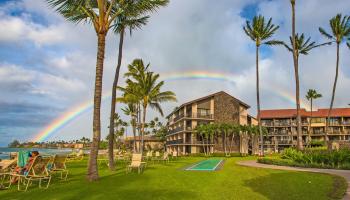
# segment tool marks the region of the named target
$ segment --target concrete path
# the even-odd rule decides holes
[[[350,170],[344,170],[326,169],[306,168],[293,167],[283,166],[272,165],[257,163],[257,161],[255,160],[252,160],[248,161],[240,161],[236,163],[239,165],[251,167],[264,168],[281,170],[300,171],[308,172],[325,173],[336,175],[344,177],[347,181],[348,183],[348,187],[345,195],[343,199],[346,200],[350,200]]]

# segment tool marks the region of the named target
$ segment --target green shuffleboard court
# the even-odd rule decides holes
[[[195,164],[187,168],[186,169],[186,170],[203,171],[213,171],[217,169],[219,167],[223,160],[221,159],[208,159]]]

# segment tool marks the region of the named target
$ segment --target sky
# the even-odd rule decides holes
[[[148,24],[125,38],[121,75],[125,72],[127,64],[136,58],[141,58],[151,66],[151,70],[157,72],[165,83],[164,90],[170,90],[176,93],[178,102],[161,104],[166,115],[175,107],[187,101],[219,91],[225,91],[250,105],[250,113],[256,115],[255,78],[255,46],[242,30],[243,25],[255,15],[260,14],[268,18],[272,17],[274,23],[280,27],[273,39],[288,41],[291,30],[291,18],[289,0],[170,0],[169,5],[152,14]],[[83,104],[92,100],[94,83],[96,56],[96,36],[90,24],[75,24],[66,21],[51,9],[44,0],[0,0],[0,146],[5,146],[13,140],[30,141],[39,133],[68,111],[73,110]],[[262,47],[260,61],[261,100],[262,109],[295,108],[294,98],[295,88],[292,55],[282,47]],[[334,45],[313,50],[309,55],[300,57],[300,75],[302,100],[305,108],[309,105],[304,97],[307,89],[314,88],[324,96],[315,102],[317,108],[329,106],[335,71],[336,50]],[[329,19],[339,13],[350,15],[350,5],[347,0],[310,0],[296,2],[296,24],[297,32],[304,33],[318,43],[328,41],[318,33],[318,26],[329,30]],[[92,136],[92,114],[91,109],[77,116],[51,135],[47,140],[69,140]],[[350,78],[350,52],[343,43],[341,47],[340,74],[335,102],[335,107],[347,107],[350,102],[349,90]],[[109,32],[107,39],[103,85],[103,94],[110,94],[117,57],[118,36]],[[102,138],[107,137],[110,99],[103,100],[101,112]],[[190,78],[185,75],[198,72],[224,75],[223,78]],[[148,120],[160,115],[150,109]],[[119,113],[125,121],[129,120],[119,109],[125,105],[117,105]],[[124,84],[122,79],[119,84]]]

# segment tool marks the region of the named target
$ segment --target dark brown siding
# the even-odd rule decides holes
[[[239,102],[234,99],[230,96],[224,93],[220,93],[214,96],[214,115],[215,123],[239,123]]]

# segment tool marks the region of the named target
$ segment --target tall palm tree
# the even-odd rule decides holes
[[[167,5],[170,0],[142,0],[142,5],[137,1],[125,1],[119,0],[120,4],[124,3],[125,7],[121,15],[115,20],[114,27],[114,32],[119,35],[118,59],[112,88],[111,108],[110,115],[110,127],[109,132],[110,136],[109,145],[109,168],[114,171],[113,144],[113,115],[116,111],[116,93],[119,76],[121,65],[125,30],[128,28],[131,36],[133,30],[140,28],[147,23],[149,16],[145,16],[145,13],[155,11],[158,7]]]
[[[325,136],[325,140],[328,141],[329,139],[327,134],[329,126],[330,121],[331,111],[332,111],[334,102],[337,83],[339,70],[340,51],[340,47],[341,43],[347,39],[350,41],[350,16],[344,16],[343,18],[341,14],[337,14],[336,16],[331,19],[330,20],[330,26],[332,33],[330,34],[320,27],[319,29],[320,33],[328,39],[331,40],[331,43],[336,43],[337,50],[336,51],[336,70],[334,82],[333,84],[332,95],[330,106],[327,117],[326,126]],[[350,44],[348,41],[347,44],[350,50]]]
[[[263,150],[263,137],[261,131],[260,105],[260,94],[259,71],[259,49],[261,45],[271,45],[282,44],[282,42],[280,41],[273,40],[269,40],[279,28],[280,27],[273,24],[272,23],[272,18],[271,18],[266,22],[264,17],[260,15],[259,16],[255,16],[252,21],[253,22],[247,21],[246,22],[246,26],[243,27],[244,32],[249,36],[251,40],[255,42],[256,48],[256,87],[257,109],[257,117],[259,128],[261,145],[260,154],[262,157],[264,153]]]
[[[94,181],[98,179],[98,175],[97,158],[100,138],[101,136],[100,112],[102,89],[102,84],[105,49],[105,41],[107,33],[117,17],[123,12],[124,8],[115,0],[107,1],[109,0],[86,0],[82,1],[74,0],[47,0],[48,4],[69,21],[76,23],[84,22],[88,22],[92,24],[97,35],[97,48],[96,71],[95,79],[94,100],[93,123],[93,141],[91,147],[87,177],[89,181]]]
[[[291,35],[292,41],[291,39],[292,47],[293,61],[294,67],[294,71],[296,87],[296,100],[297,120],[297,148],[299,149],[303,149],[302,140],[302,129],[301,124],[300,105],[300,95],[299,76],[299,70],[297,58],[296,36],[295,19],[295,6],[296,0],[290,0],[291,5],[292,9],[292,37]]]
[[[163,111],[160,104],[164,102],[176,101],[176,97],[174,93],[170,91],[161,92],[161,89],[165,82],[163,81],[158,82],[159,74],[154,74],[153,72],[145,71],[138,71],[140,72],[126,74],[132,78],[127,80],[128,87],[135,88],[133,93],[129,91],[125,88],[119,87],[119,89],[127,93],[130,98],[140,99],[140,103],[142,108],[142,112],[141,135],[141,153],[143,153],[144,139],[146,123],[146,118],[147,108],[150,107],[158,111],[163,117]],[[138,69],[147,69],[149,65],[145,67],[141,59],[137,59],[132,62],[138,66],[132,66]]]
[[[308,139],[310,145],[311,137],[311,126],[313,115],[313,100],[317,99],[322,97],[322,94],[318,93],[315,89],[309,89],[306,95],[307,100],[310,101],[311,114],[310,119],[309,126],[309,130]]]
[[[296,96],[297,118],[297,148],[300,150],[304,149],[303,148],[302,133],[301,125],[300,104],[300,94],[299,73],[299,59],[300,55],[308,55],[311,50],[315,48],[331,44],[328,42],[329,43],[316,44],[316,42],[311,42],[311,37],[310,37],[306,39],[303,33],[301,35],[297,34],[296,34],[294,38],[290,35],[290,45],[283,43],[284,47],[289,51],[293,53],[293,59],[295,60],[294,65],[295,72],[296,90]]]

